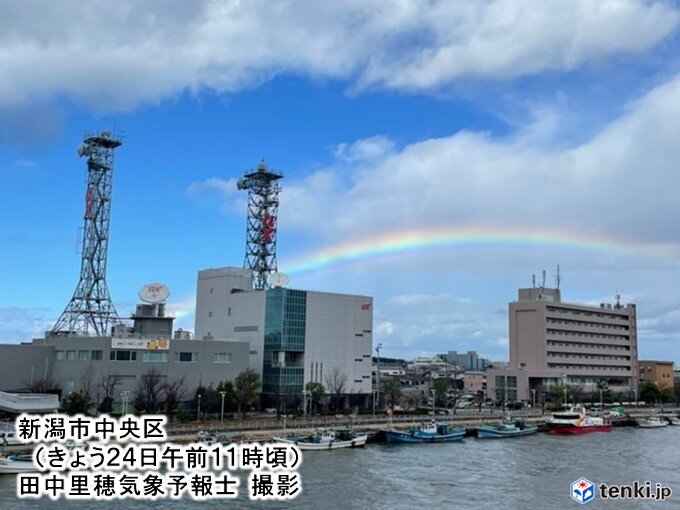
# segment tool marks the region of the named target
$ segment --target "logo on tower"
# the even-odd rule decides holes
[[[571,498],[581,504],[584,504],[593,499],[595,495],[595,489],[594,484],[590,481],[584,478],[580,478],[580,479],[572,483],[570,488],[570,492]]]

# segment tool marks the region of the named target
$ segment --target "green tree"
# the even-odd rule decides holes
[[[648,404],[656,402],[661,396],[661,392],[657,385],[650,381],[644,380],[639,383],[639,393],[640,399]]]
[[[81,413],[85,413],[90,403],[90,402],[85,394],[79,391],[70,393],[62,402],[62,410],[66,413],[70,415]]]
[[[443,405],[447,394],[449,385],[447,380],[443,379],[437,379],[432,383],[432,388],[435,393],[435,400],[436,400],[435,404],[439,406]]]
[[[309,396],[310,402],[310,414],[314,415],[314,411],[316,407],[321,405],[321,401],[325,394],[325,389],[322,383],[318,382],[308,382],[305,387],[306,391]]]
[[[241,416],[243,408],[248,409],[257,402],[258,397],[257,393],[260,387],[260,375],[252,369],[247,369],[238,375],[235,380],[234,387],[235,390],[239,419]]]
[[[388,404],[390,407],[394,407],[399,401],[401,394],[401,388],[399,382],[392,379],[384,381],[382,389],[383,393],[387,396]]]

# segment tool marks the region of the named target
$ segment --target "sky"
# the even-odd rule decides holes
[[[236,180],[265,157],[268,166],[284,174],[278,233],[278,268],[289,275],[294,288],[374,296],[374,338],[383,344],[381,356],[406,357],[469,349],[495,360],[508,359],[508,304],[535,274],[551,286],[559,263],[563,300],[577,303],[636,302],[640,358],[680,361],[680,120],[680,2],[645,0],[491,0],[195,1],[0,1],[0,342],[22,342],[48,330],[66,305],[77,283],[86,171],[75,150],[86,132],[112,128],[125,137],[115,161],[107,282],[120,315],[130,316],[142,284],[159,280],[171,288],[169,303],[179,326],[193,331],[196,273],[200,269],[244,264],[246,195],[236,189]]]

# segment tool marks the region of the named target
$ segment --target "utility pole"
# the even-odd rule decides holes
[[[197,420],[200,421],[201,409],[201,401],[202,395],[199,393],[197,396],[198,401],[197,402]]]
[[[377,368],[376,375],[376,387],[378,404],[379,406],[380,400],[380,350],[383,344],[380,341],[375,348],[377,356],[376,359],[377,360],[376,364]]]

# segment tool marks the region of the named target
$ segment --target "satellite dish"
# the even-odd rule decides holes
[[[164,302],[170,293],[169,288],[165,285],[161,283],[148,283],[141,288],[138,292],[138,295],[141,300],[145,302],[155,304]]]
[[[86,151],[86,147],[82,144],[78,146],[77,151],[78,156],[82,157],[85,153]]]
[[[285,287],[289,283],[290,279],[286,274],[279,272],[274,272],[269,276],[268,281],[271,286],[276,287]]]

